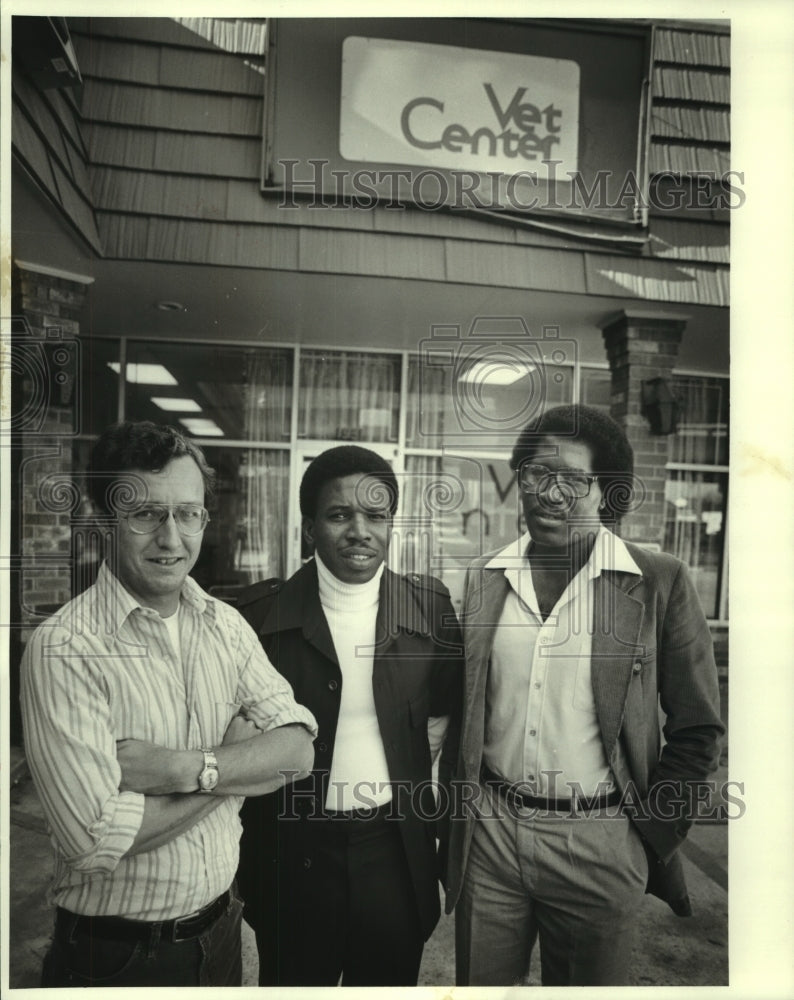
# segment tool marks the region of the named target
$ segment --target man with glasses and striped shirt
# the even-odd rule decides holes
[[[241,984],[240,903],[234,887],[241,829],[238,813],[244,796],[265,794],[311,771],[316,724],[310,712],[296,703],[289,685],[270,663],[255,635],[237,611],[207,595],[188,575],[198,558],[208,517],[203,501],[213,476],[200,449],[171,427],[127,421],[107,429],[94,446],[88,471],[90,496],[98,512],[112,522],[111,544],[95,584],[34,632],[22,663],[22,699],[26,755],[49,825],[56,854],[52,896],[57,908],[52,944],[44,962],[42,986],[228,986]]]

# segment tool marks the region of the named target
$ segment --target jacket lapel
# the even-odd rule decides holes
[[[380,589],[378,610],[376,621],[376,662],[403,631],[415,634],[430,635],[430,627],[409,583],[405,579],[384,567]]]
[[[611,761],[623,719],[626,698],[635,664],[645,651],[639,643],[644,616],[644,604],[630,593],[641,581],[640,577],[624,573],[605,571],[595,580],[595,614],[591,668],[593,694],[607,759]]]
[[[300,629],[305,640],[333,663],[339,664],[327,620],[320,603],[316,564],[312,560],[295,573],[282,587],[277,600],[273,602],[260,630],[262,635],[295,629]]]
[[[467,661],[478,669],[488,663],[496,627],[500,619],[510,586],[503,571],[499,570],[473,569],[466,594],[462,624],[464,630]]]
[[[469,570],[464,601],[464,611],[461,622],[463,629],[465,653],[465,714],[461,741],[466,779],[475,780],[479,775],[484,737],[486,683],[492,645],[495,631],[503,610],[510,586],[503,571],[476,567]]]

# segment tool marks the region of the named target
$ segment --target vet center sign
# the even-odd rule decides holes
[[[432,44],[353,36],[343,42],[339,147],[343,159],[368,163],[398,163],[510,175],[542,166],[543,160],[557,160],[560,173],[578,171],[580,71],[575,61]]]
[[[263,194],[280,196],[280,205],[353,206],[357,208],[415,206],[526,215],[530,212],[581,218],[635,226],[639,223],[638,196],[646,181],[651,33],[647,27],[620,23],[454,18],[399,18],[323,19],[277,18],[270,24],[265,89]],[[634,185],[626,195],[626,178]]]

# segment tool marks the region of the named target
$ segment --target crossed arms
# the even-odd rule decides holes
[[[238,715],[233,718],[226,731],[222,745],[214,750],[219,768],[219,781],[212,793],[196,795],[198,775],[203,765],[203,754],[197,750],[173,750],[137,740],[122,740],[117,743],[117,758],[121,771],[120,789],[145,795],[143,815],[140,826],[127,855],[131,856],[155,849],[179,836],[214,809],[229,795],[255,796],[270,793],[287,782],[308,776],[313,764],[312,736],[301,724],[291,724],[263,733],[251,722]]]
[[[112,873],[123,859],[167,844],[220,806],[232,816],[239,810],[239,795],[262,795],[312,768],[312,740],[317,728],[311,713],[295,702],[290,686],[268,661],[255,635],[238,615],[236,632],[225,645],[199,652],[204,661],[200,722],[191,714],[190,727],[204,734],[218,757],[220,779],[214,794],[195,794],[204,758],[198,749],[172,749],[186,746],[184,693],[168,671],[149,656],[130,656],[140,648],[126,642],[109,651],[103,635],[56,627],[40,628],[29,641],[22,664],[22,698],[26,755],[49,826],[66,866],[87,876]],[[195,731],[188,744],[197,745]],[[141,739],[122,739],[133,734]]]

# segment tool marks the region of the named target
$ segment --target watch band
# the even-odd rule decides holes
[[[204,766],[198,777],[198,787],[197,791],[200,793],[211,793],[218,784],[219,775],[219,771],[217,759],[212,749],[204,748],[200,748],[204,758]]]

